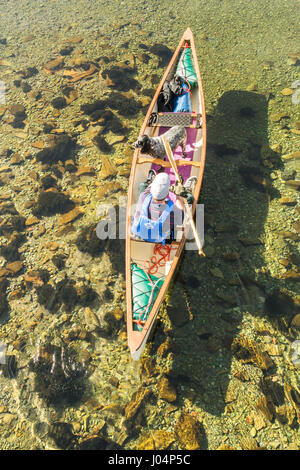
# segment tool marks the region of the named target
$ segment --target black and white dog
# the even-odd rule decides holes
[[[145,134],[141,136],[137,139],[137,141],[132,145],[136,148],[140,148],[141,154],[147,154],[151,156],[156,157],[163,158],[166,153],[163,142],[161,136],[155,137],[150,137]],[[185,128],[182,126],[174,126],[167,131],[163,134],[170,144],[172,151],[174,151],[178,146],[182,146],[182,153],[185,157],[185,148],[187,136]]]

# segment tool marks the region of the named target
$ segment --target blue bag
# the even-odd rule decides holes
[[[181,95],[177,96],[174,97],[173,104],[173,112],[187,112],[191,113],[192,111],[192,105],[190,93],[188,87],[188,86],[185,82],[183,86],[183,91]]]

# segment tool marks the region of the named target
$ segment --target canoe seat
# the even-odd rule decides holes
[[[202,124],[202,114],[193,112],[191,113],[158,113],[154,112],[150,114],[149,123],[149,127],[172,127],[178,125],[188,128],[201,128]]]

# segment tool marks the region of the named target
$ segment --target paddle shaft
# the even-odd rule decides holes
[[[188,203],[187,203],[186,199],[182,198],[188,217],[195,239],[196,243],[198,247],[198,254],[205,257],[205,253],[203,251],[201,242],[194,222],[192,213]],[[175,158],[174,158],[172,150],[168,141],[164,136],[162,136],[162,140],[169,160],[172,168],[175,174],[176,178],[179,183],[181,183],[181,181],[176,164]]]

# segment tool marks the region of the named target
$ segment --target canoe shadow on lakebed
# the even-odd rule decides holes
[[[162,342],[166,341],[166,335],[171,337],[169,343],[174,359],[168,376],[178,392],[177,401],[184,403],[183,398],[189,398],[203,409],[217,416],[222,414],[228,401],[226,397],[232,366],[233,356],[258,367],[249,344],[236,341],[243,321],[249,313],[253,316],[267,319],[290,339],[288,326],[294,313],[292,302],[283,291],[282,280],[274,279],[267,270],[264,258],[265,224],[269,206],[269,201],[281,195],[272,185],[269,173],[281,167],[280,155],[269,148],[268,131],[267,99],[263,94],[241,91],[230,91],[223,94],[213,112],[207,116],[207,136],[208,140],[206,165],[200,203],[205,204],[205,243],[206,259],[199,257],[195,251],[185,251],[177,277],[174,283],[167,312],[173,327],[164,331],[162,324],[158,325],[151,350],[154,355]],[[267,389],[268,377],[276,372],[276,366],[268,363],[263,372],[262,388]]]

